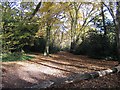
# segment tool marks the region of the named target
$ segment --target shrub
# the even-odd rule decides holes
[[[109,35],[105,36],[102,34],[95,32],[89,32],[88,34],[84,39],[80,45],[76,48],[75,53],[76,54],[88,55],[89,56],[93,58],[103,58],[110,57],[115,58],[115,39],[114,41],[113,39],[111,43],[111,38],[110,39]]]
[[[43,38],[36,38],[34,41],[34,45],[30,46],[32,45],[25,45],[23,48],[24,51],[27,52],[38,52],[43,53],[45,48],[45,39]]]

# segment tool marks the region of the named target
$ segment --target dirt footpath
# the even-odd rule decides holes
[[[102,70],[108,69],[113,67],[119,63],[116,61],[109,61],[103,60],[91,59],[87,57],[79,55],[74,55],[70,53],[66,52],[60,52],[56,54],[51,54],[50,57],[45,57],[41,54],[34,54],[35,58],[31,60],[27,61],[9,62],[2,62],[2,87],[5,88],[25,88],[33,86],[39,84],[37,83],[42,83],[47,80],[60,80],[60,78],[68,77],[69,76],[78,73],[82,74],[86,72],[90,72]],[[82,81],[72,84],[73,85],[69,84],[62,87],[66,87],[74,88],[72,87],[87,88],[91,87],[96,88],[101,87],[105,88],[110,87],[114,88],[120,86],[120,75],[118,74],[112,74],[114,75],[110,75],[87,81]]]

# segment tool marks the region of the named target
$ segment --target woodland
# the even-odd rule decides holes
[[[15,2],[0,2],[1,20],[0,24],[1,28],[0,36],[1,42],[0,40],[1,46],[1,54],[2,61],[1,63],[2,67],[1,69],[2,73],[1,80],[2,78],[1,88],[35,88],[39,90],[41,88],[102,88],[120,88],[120,65],[119,67],[120,59],[120,2],[106,2],[108,1],[100,2],[41,2],[23,2],[19,0]]]

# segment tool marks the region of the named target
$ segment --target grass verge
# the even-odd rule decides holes
[[[14,52],[16,53],[10,53],[2,54],[2,62],[15,61],[20,61],[29,60],[35,57],[31,56],[29,56],[29,55],[18,52]]]

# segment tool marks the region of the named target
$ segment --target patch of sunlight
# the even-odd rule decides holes
[[[45,73],[46,74],[53,75],[57,75],[62,74],[62,71],[48,67],[41,67],[41,72]]]
[[[25,77],[21,75],[22,77],[21,78],[26,81],[32,83],[38,83],[38,80],[35,79],[31,77],[27,74]]]
[[[90,68],[99,69],[105,69],[105,67],[96,66],[92,66],[91,64]],[[108,67],[108,69],[109,69],[109,68]]]
[[[47,58],[47,60],[48,60],[58,63],[65,64],[69,64],[71,63],[67,61],[55,60],[51,58]],[[44,60],[42,61],[46,60],[46,58],[40,58]]]
[[[32,64],[23,62],[19,62],[17,63],[24,66],[22,67],[21,68],[21,69],[28,72],[37,73],[37,74],[42,73],[52,75],[63,75],[63,72],[57,69],[52,68],[50,67],[37,64]]]
[[[31,83],[37,83],[39,81],[33,78],[35,76],[29,75],[31,74],[22,70],[20,70],[16,73],[18,73],[19,78],[21,78],[21,79]]]
[[[25,54],[32,57],[37,57],[37,55],[31,54]]]

